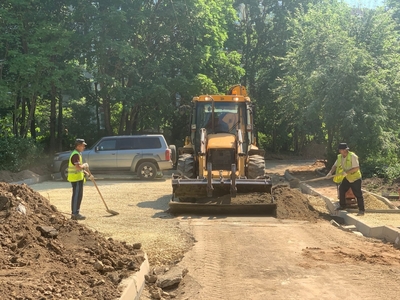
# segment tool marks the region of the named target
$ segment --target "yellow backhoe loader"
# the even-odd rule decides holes
[[[185,138],[184,146],[178,149],[177,174],[172,174],[172,183],[173,195],[169,205],[171,213],[198,213],[202,212],[209,213],[274,214],[276,209],[272,194],[272,181],[265,173],[264,150],[259,149],[256,145],[253,120],[254,120],[253,107],[245,87],[240,85],[235,85],[230,88],[226,95],[202,95],[193,98],[193,111],[191,116],[190,135]]]

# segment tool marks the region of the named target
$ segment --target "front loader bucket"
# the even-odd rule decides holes
[[[276,216],[276,203],[262,204],[209,204],[195,203],[181,202],[171,201],[169,204],[169,212],[173,214],[195,214],[202,215],[206,214],[217,215],[261,215]]]
[[[212,179],[195,179],[183,178],[177,175],[173,175],[172,181],[173,191],[173,197],[169,204],[170,212],[175,213],[183,213],[240,214],[244,215],[248,214],[275,215],[276,207],[272,195],[272,185],[271,180],[267,178],[257,179],[235,179],[233,180],[224,178]]]

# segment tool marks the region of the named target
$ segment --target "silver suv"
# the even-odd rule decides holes
[[[128,136],[110,136],[102,138],[91,147],[86,149],[82,152],[83,162],[87,162],[91,171],[95,173],[130,173],[134,172],[138,175],[140,179],[154,179],[159,171],[171,169],[176,161],[176,147],[173,145],[168,145],[163,135],[132,135]],[[71,151],[56,153],[52,164],[52,168],[55,173],[60,172],[63,179],[66,180],[68,169],[68,162]]]

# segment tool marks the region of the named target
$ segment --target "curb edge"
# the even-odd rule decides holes
[[[148,275],[150,267],[149,264],[147,255],[146,253],[144,254],[145,260],[141,265],[140,270],[122,282],[121,284],[126,285],[121,296],[118,300],[126,300],[130,299],[139,300],[145,285],[145,275]]]

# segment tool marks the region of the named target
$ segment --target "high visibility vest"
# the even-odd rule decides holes
[[[70,182],[75,182],[79,181],[84,180],[84,174],[83,170],[77,170],[75,166],[72,162],[71,159],[73,155],[78,154],[80,159],[80,164],[82,164],[82,155],[77,150],[73,150],[69,158],[68,167],[68,175],[67,180]]]
[[[342,167],[342,156],[340,153],[337,158],[337,162],[335,175],[333,179],[334,183],[341,183],[345,177],[346,176],[340,175],[344,171]],[[360,169],[359,170],[355,172],[350,174],[348,173],[346,177],[349,182],[353,182],[363,177],[362,176]],[[349,152],[345,159],[344,164],[345,170],[348,170],[352,168],[352,155],[356,155],[353,152]]]

